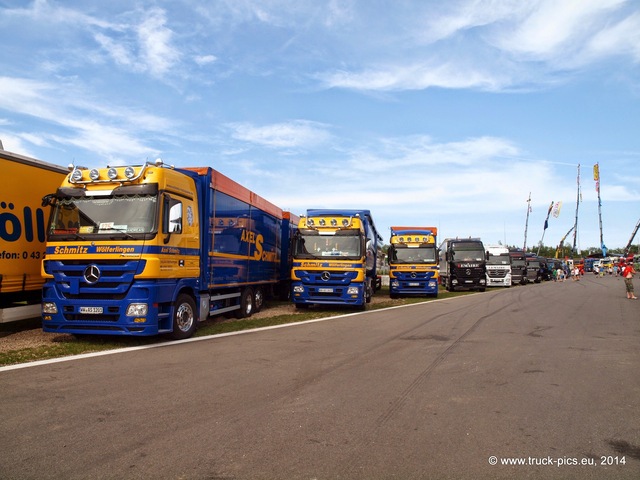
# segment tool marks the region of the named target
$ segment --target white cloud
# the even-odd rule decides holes
[[[530,2],[470,1],[444,5],[431,5],[395,13],[394,21],[405,21],[407,31],[401,35],[395,32],[379,32],[385,40],[393,39],[390,47],[374,52],[367,51],[366,42],[359,51],[361,60],[355,59],[342,63],[350,68],[330,69],[315,76],[327,88],[341,88],[371,92],[386,91],[418,90],[433,87],[495,91],[516,88],[521,85],[547,85],[551,74],[581,67],[612,55],[629,55],[637,62],[640,58],[640,21],[637,13],[628,14],[623,8],[628,2],[624,0],[570,0],[559,2],[552,0],[539,0]]]
[[[195,56],[194,59],[195,63],[201,66],[203,66],[214,63],[217,61],[217,57],[213,55],[198,55],[200,56]]]
[[[149,13],[148,17],[144,19],[137,28],[137,35],[140,46],[140,58],[144,63],[145,67],[154,77],[160,77],[168,72],[180,59],[181,55],[179,50],[172,45],[172,39],[173,33],[170,29],[166,27],[166,14],[164,10],[158,9],[151,9]]]
[[[116,25],[93,16],[84,14],[74,9],[62,7],[55,3],[52,3],[47,0],[34,0],[30,7],[22,8],[9,8],[3,9],[3,14],[10,18],[19,18],[23,21],[33,21],[42,24],[64,24],[76,26],[79,25],[84,28],[88,27],[109,28],[117,28]]]
[[[319,76],[327,88],[343,88],[367,91],[385,91],[418,90],[432,87],[453,88],[472,88],[491,91],[502,88],[510,83],[510,79],[500,73],[484,71],[479,67],[453,61],[443,63],[431,61],[424,64],[411,64],[387,65],[360,72],[341,71]]]
[[[159,151],[145,145],[137,138],[124,129],[85,120],[74,122],[69,122],[70,129],[67,135],[51,135],[52,139],[61,144],[74,146],[110,159],[134,158],[143,159],[150,155],[159,155]]]
[[[352,152],[349,162],[353,168],[360,166],[365,172],[376,173],[383,171],[404,172],[420,168],[433,169],[470,167],[482,163],[485,167],[491,162],[503,162],[507,159],[519,158],[521,153],[515,145],[507,140],[493,137],[478,137],[456,142],[437,143],[427,136],[419,135],[406,137],[382,139],[377,145],[368,145],[365,149]]]
[[[227,128],[232,130],[231,136],[235,139],[263,146],[275,148],[297,148],[312,147],[326,142],[331,137],[325,125],[314,122],[301,120],[291,121],[292,122],[272,124],[264,126],[258,126],[248,123],[235,123],[227,124]]]
[[[101,33],[97,33],[94,37],[98,43],[118,65],[129,67],[133,66],[135,64],[135,60],[129,49],[120,43],[116,42],[110,37]]]
[[[62,89],[60,85],[26,79],[0,77],[0,108],[14,113],[36,118],[49,124],[49,130],[63,128],[65,133],[52,133],[35,136],[20,133],[19,137],[38,145],[37,138],[41,141],[54,141],[64,146],[74,146],[109,157],[122,156],[139,157],[146,154],[155,154],[158,150],[145,146],[141,138],[148,131],[171,137],[172,123],[165,119],[142,112],[137,112],[132,109],[106,104],[102,105],[94,98],[89,99],[82,96],[78,87]],[[72,95],[65,95],[66,90],[73,91]]]
[[[618,7],[623,4],[626,0],[566,0],[562,2],[547,0],[533,4],[531,13],[521,22],[515,24],[511,34],[503,37],[500,45],[503,50],[533,55],[538,58],[552,58],[557,56],[559,52],[573,51],[583,43],[585,36],[589,35],[598,28],[599,22],[607,12]]]
[[[4,150],[26,156],[35,157],[35,156],[31,151],[29,145],[30,141],[25,142],[23,138],[14,134],[0,130],[0,141]]]
[[[585,49],[585,55],[587,59],[594,58],[601,58],[612,55],[624,55],[628,54],[633,58],[636,63],[640,62],[640,13],[636,13],[628,17],[617,23],[611,24],[606,28],[596,33],[588,42]]]

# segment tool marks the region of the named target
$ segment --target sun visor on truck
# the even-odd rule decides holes
[[[99,195],[117,195],[121,196],[126,195],[158,195],[158,184],[142,184],[140,185],[125,185],[114,188],[112,191],[107,191],[101,190]],[[57,197],[68,197],[75,198],[86,197],[88,192],[85,188],[61,187],[57,189]],[[98,191],[89,191],[89,193],[98,194]]]
[[[158,183],[149,183],[151,184],[129,185],[124,185],[117,187],[112,191],[113,195],[158,195]]]
[[[61,187],[57,189],[56,197],[86,197],[85,189],[81,188]]]

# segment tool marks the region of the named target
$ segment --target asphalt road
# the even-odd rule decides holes
[[[0,369],[0,479],[83,479],[114,478],[237,479],[610,478],[640,479],[640,301],[626,300],[621,278],[587,276],[579,282],[545,283],[282,328],[7,371]]]

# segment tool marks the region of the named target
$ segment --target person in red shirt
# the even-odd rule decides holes
[[[629,299],[637,299],[634,293],[634,288],[632,278],[633,280],[633,276],[636,272],[631,262],[622,265],[622,275],[624,279],[626,290],[628,300]]]

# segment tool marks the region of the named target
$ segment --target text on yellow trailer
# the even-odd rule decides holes
[[[0,149],[0,323],[38,317],[40,313],[41,292],[44,281],[41,275],[40,265],[45,253],[46,227],[46,210],[41,204],[44,196],[55,191],[69,170],[62,167]]]

